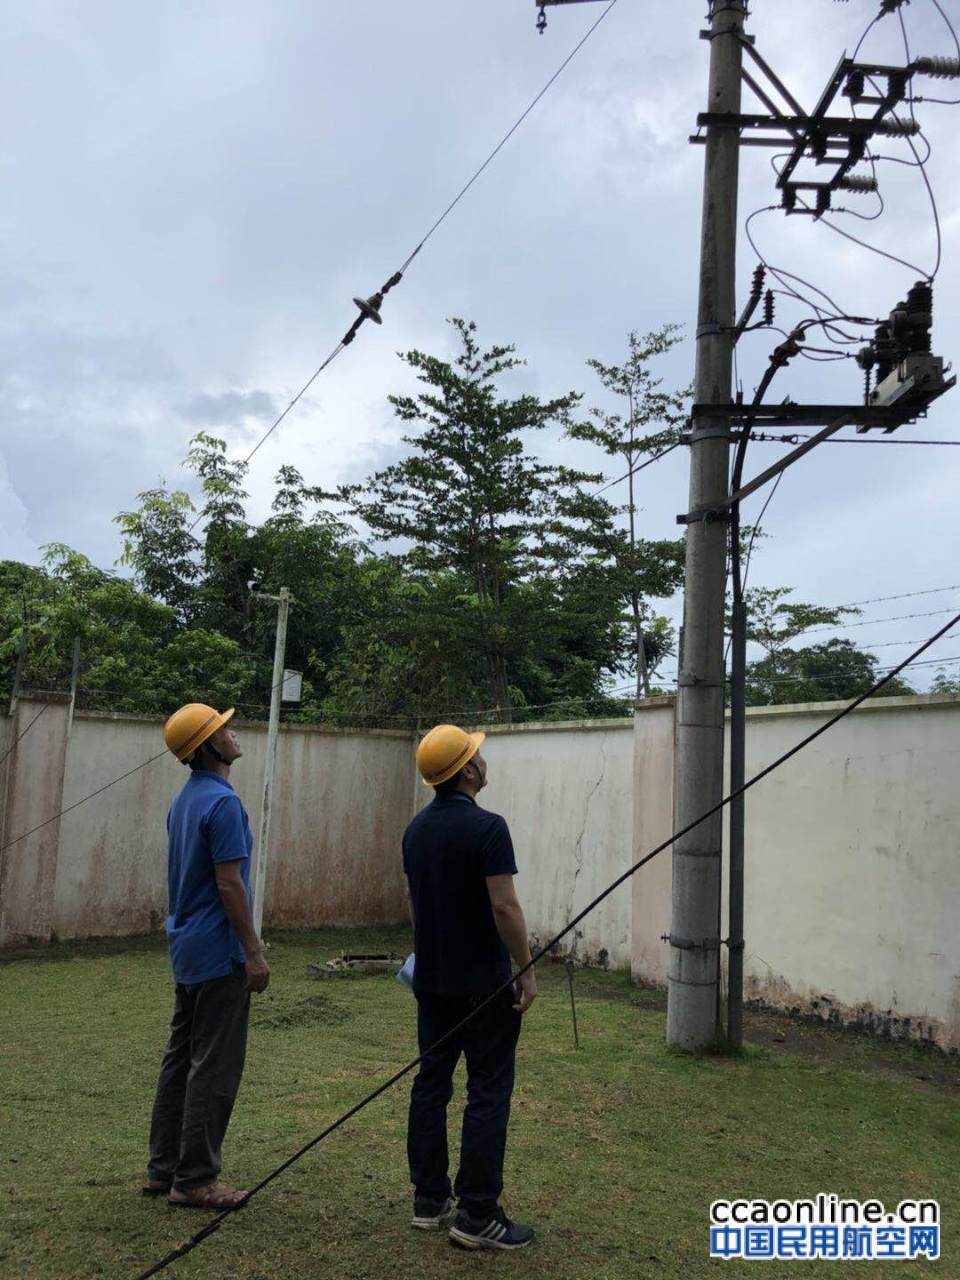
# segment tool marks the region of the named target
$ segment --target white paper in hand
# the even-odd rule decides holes
[[[415,953],[410,953],[401,969],[397,972],[396,977],[399,982],[412,991],[415,966]]]

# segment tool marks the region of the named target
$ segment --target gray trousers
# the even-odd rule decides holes
[[[163,1057],[151,1121],[148,1178],[185,1191],[215,1181],[222,1168],[221,1148],[242,1076],[245,1057],[250,1000],[243,965],[227,976],[196,984],[177,984],[169,1041]]]

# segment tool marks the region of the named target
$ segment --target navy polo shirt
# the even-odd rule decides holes
[[[174,978],[178,984],[193,984],[229,975],[235,963],[243,964],[246,954],[227,917],[216,882],[215,864],[237,860],[249,899],[250,856],[254,842],[247,815],[240,800],[227,780],[209,771],[195,770],[174,800],[167,817],[168,845],[168,905],[167,933]]]
[[[410,821],[403,838],[403,866],[408,880],[415,918],[415,994],[454,999],[473,999],[487,996],[510,978],[510,958],[495,923],[486,882],[488,876],[516,874],[517,870],[511,838],[504,818],[480,808],[472,798],[461,792],[437,798]]]

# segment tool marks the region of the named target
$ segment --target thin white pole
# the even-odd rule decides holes
[[[282,586],[278,598],[277,626],[263,789],[262,811],[254,872],[253,905],[253,921],[257,936],[261,935],[268,857],[272,795],[276,756],[285,654],[286,635],[290,600],[290,590]]]

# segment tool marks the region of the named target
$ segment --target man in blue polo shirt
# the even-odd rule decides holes
[[[533,1229],[510,1221],[499,1204],[520,1018],[536,997],[536,979],[532,968],[518,976],[515,992],[511,980],[511,957],[521,969],[531,960],[524,916],[512,885],[517,869],[510,835],[504,818],[478,807],[475,797],[486,784],[487,766],[479,750],[485,734],[468,734],[455,726],[441,724],[429,732],[417,748],[417,765],[425,784],[435,787],[435,800],[413,818],[403,837],[403,863],[408,882],[416,952],[413,986],[418,1006],[418,1040],[422,1061],[412,1087],[408,1128],[408,1159],[415,1190],[413,1227],[434,1231],[453,1210],[451,1191],[458,1197],[458,1212],[450,1231],[451,1243],[467,1249],[515,1249],[531,1242]],[[446,1111],[452,1095],[452,1076],[461,1052],[467,1063],[467,1100],[463,1120],[459,1168],[454,1188],[449,1180]]]
[[[221,1148],[239,1086],[245,1059],[250,993],[266,989],[270,974],[251,917],[249,874],[253,839],[247,815],[228,780],[231,764],[243,754],[234,731],[226,726],[234,711],[220,713],[203,704],[188,704],[168,719],[164,731],[165,744],[192,772],[168,813],[168,943],[175,985],[175,1004],[169,1041],[163,1058],[151,1122],[149,1163],[145,1195],[166,1194],[170,1206],[221,1210],[238,1207],[247,1193],[220,1184]]]

